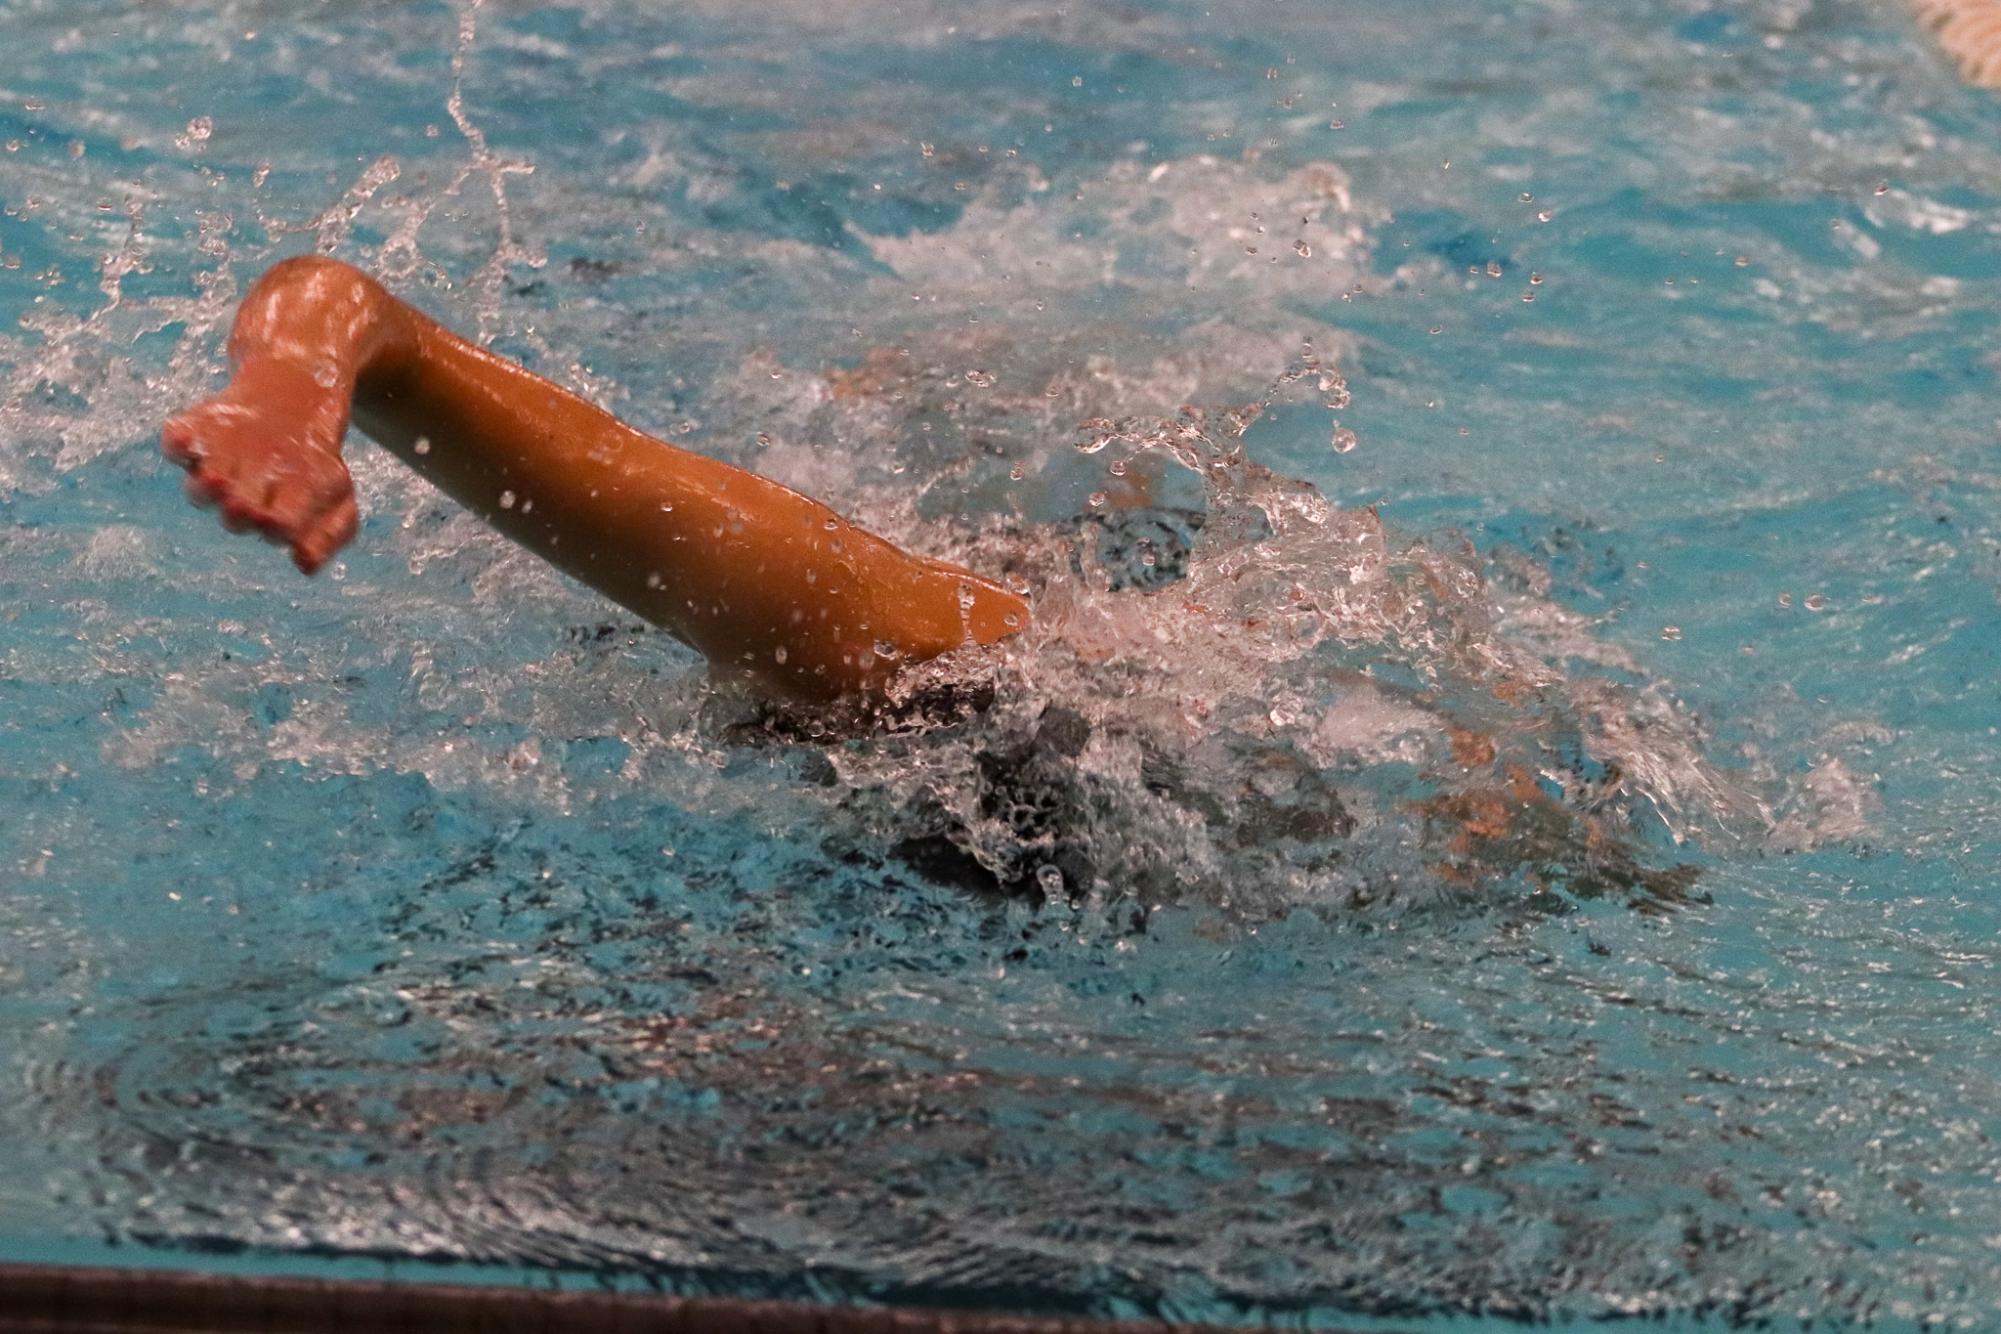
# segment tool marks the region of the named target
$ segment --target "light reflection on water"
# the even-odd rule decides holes
[[[199,1250],[402,1255],[604,1274],[702,1289],[1221,1317],[1304,1312],[1423,1324],[1476,1313],[1984,1321],[1994,1309],[1994,763],[1996,110],[1927,55],[1894,7],[1856,3],[1444,5],[1418,19],[1338,7],[906,10],[568,5],[142,8],[0,1],[17,43],[0,60],[0,290],[18,322],[1,337],[0,904],[0,1254],[28,1254],[52,1235]],[[368,527],[338,572],[312,584],[185,508],[150,443],[161,414],[211,382],[232,301],[271,255],[316,245],[388,273],[412,299],[653,428],[819,493],[902,539],[1042,584],[1039,636],[993,664],[997,705],[953,729],[812,742],[705,691],[690,657],[532,564],[363,445],[353,451]],[[981,807],[982,759],[1031,742],[1052,705],[1086,719],[1081,863],[1050,904],[966,893],[897,854],[906,840],[964,829],[989,864],[1034,865],[1020,831]],[[1173,511],[1207,510],[1189,576],[1150,595],[1104,592],[1091,501],[1140,479]],[[1535,842],[1467,848],[1453,832],[1515,763],[1584,813]],[[1286,798],[1334,790],[1355,832],[1291,823]],[[1700,901],[1660,914],[1650,879],[1687,864]],[[1455,754],[1445,715],[1494,748]]]

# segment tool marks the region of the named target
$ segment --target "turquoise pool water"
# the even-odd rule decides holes
[[[0,0],[0,1258],[192,1265],[1434,1330],[1512,1319],[1988,1327],[2001,1311],[2001,1039],[1996,1039],[2001,641],[2001,100],[1959,87],[1892,0],[1517,0],[1324,3],[360,4]],[[365,532],[338,569],[313,582],[189,508],[152,444],[162,415],[216,382],[231,304],[271,257],[317,247],[380,271],[403,294],[646,426],[798,485],[925,549],[1033,574],[1047,632],[995,664],[996,708],[961,727],[825,743],[751,726],[684,652],[517,553],[360,441]],[[982,757],[1020,744],[1051,705],[1093,722],[1079,838],[1094,870],[1041,905],[966,892],[893,852],[943,829],[992,858],[1041,856],[977,813]],[[1090,499],[1149,475],[1163,503],[1202,505],[1193,473],[1241,448],[1209,482],[1210,521],[1186,579],[1150,601],[1101,590]],[[1457,832],[1514,767],[1577,817],[1550,843],[1473,850]],[[1344,838],[1270,814],[1331,788],[1355,824]],[[1183,768],[1209,803],[1166,800],[1137,776],[1143,753]],[[1471,760],[1447,762],[1443,717],[1465,724]]]

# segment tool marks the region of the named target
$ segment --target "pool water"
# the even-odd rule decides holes
[[[2001,1045],[1995,1015],[2001,848],[2001,100],[1959,86],[1895,0],[1520,0],[822,4],[0,0],[0,1250],[0,1258],[424,1277],[1415,1330],[1646,1314],[1675,1326],[1990,1326],[2001,1311]],[[906,543],[1032,580],[1039,627],[1003,654],[942,669],[995,685],[994,706],[957,724],[864,735],[756,710],[707,683],[694,656],[512,549],[364,441],[350,447],[367,522],[341,563],[314,581],[185,504],[154,443],[162,416],[218,383],[232,303],[273,257],[317,248],[368,267],[416,303],[648,428],[809,490]],[[981,804],[991,758],[1071,714],[1085,721],[1068,862]],[[1191,556],[1133,569],[1103,540],[1141,500],[1205,520]],[[1034,876],[1035,893],[972,890],[897,850],[927,839]],[[1546,795],[1547,838],[1474,837],[1482,799],[1524,781]]]

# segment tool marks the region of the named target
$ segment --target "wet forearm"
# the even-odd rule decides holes
[[[918,577],[926,564],[855,528],[826,506],[769,480],[649,437],[590,404],[416,315],[414,356],[402,374],[356,394],[356,418],[368,433],[502,532],[601,592],[676,634],[720,666],[744,669],[802,695],[835,694],[887,676],[895,659],[878,659],[872,645],[882,638],[917,656],[929,656],[966,639],[952,590],[928,589],[935,613],[950,610],[951,624],[926,626]]]
[[[875,687],[902,662],[931,657],[967,641],[992,642],[1026,625],[1029,610],[1019,597],[970,572],[910,555],[775,482],[648,437],[573,394],[468,342],[397,299],[356,269],[324,258],[301,258],[275,266],[245,298],[230,344],[238,375],[227,395],[313,427],[300,435],[336,451],[349,409],[364,430],[449,494],[534,552],[690,643],[718,666],[745,671],[789,694],[823,697]]]

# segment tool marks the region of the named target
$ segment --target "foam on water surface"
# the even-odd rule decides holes
[[[1995,728],[2001,109],[1959,85],[1888,0],[1304,6],[731,5],[0,2],[0,751],[0,1256],[389,1257],[701,1291],[1456,1329],[1487,1315],[1981,1325],[2001,1300],[1993,1252]],[[316,582],[188,508],[152,444],[162,415],[216,383],[233,302],[273,257],[312,248],[372,267],[411,300],[646,427],[813,492],[898,540],[1030,584],[1039,615],[1020,642],[912,677],[988,707],[860,733],[837,719],[768,715],[705,684],[693,657],[515,551],[362,441],[350,449],[367,521],[355,549]],[[1521,782],[1546,795],[1547,821],[1496,825],[1491,802]]]

